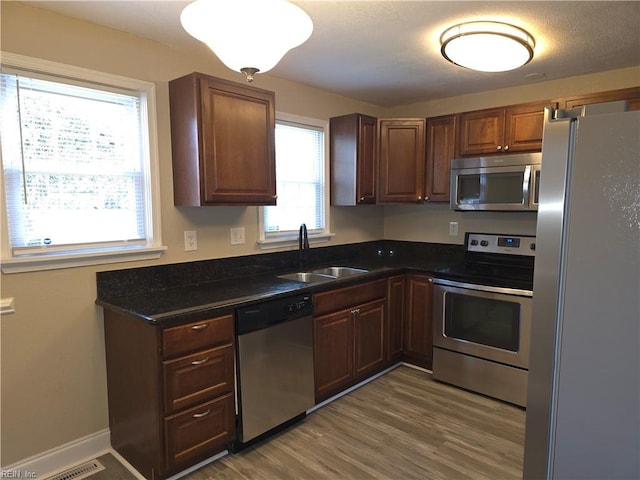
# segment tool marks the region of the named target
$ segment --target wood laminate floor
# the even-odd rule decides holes
[[[303,422],[251,449],[226,457],[189,475],[188,480],[259,479],[511,479],[521,478],[525,410],[433,381],[430,374],[407,367],[400,367],[309,415]]]
[[[309,415],[304,421],[256,446],[233,455],[229,455],[184,477],[189,480],[211,480],[358,479],[485,479],[489,480],[521,478],[523,452],[525,410],[434,381],[429,373],[402,366]]]

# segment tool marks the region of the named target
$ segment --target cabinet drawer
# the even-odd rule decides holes
[[[324,292],[314,295],[314,315],[320,315],[344,309],[350,306],[366,303],[386,296],[387,282],[385,278],[380,280],[351,286],[340,289]]]
[[[165,411],[171,411],[180,409],[233,390],[233,364],[234,358],[232,345],[206,350],[173,360],[163,362],[163,369],[165,388],[164,396],[165,400]]]
[[[192,351],[206,347],[231,343],[233,342],[233,317],[230,315],[225,316],[193,323],[168,328],[163,330],[162,337],[162,350],[164,358]]]
[[[165,418],[165,444],[167,469],[172,470],[178,466],[199,461],[223,450],[227,442],[233,440],[235,416],[232,392],[221,397],[199,405],[179,414],[173,415]]]

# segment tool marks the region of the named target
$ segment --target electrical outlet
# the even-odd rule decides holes
[[[184,231],[184,251],[195,251],[198,249],[197,244],[197,231]]]
[[[230,228],[230,233],[231,245],[236,245],[245,244],[245,227],[239,227],[235,228]]]
[[[449,222],[449,235],[452,236],[458,236],[459,231],[458,226],[458,222]]]

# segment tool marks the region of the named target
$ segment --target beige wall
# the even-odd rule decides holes
[[[223,67],[209,50],[203,47],[191,52],[178,51],[148,40],[11,2],[1,1],[1,49],[5,51],[155,82],[157,86],[157,95],[163,243],[168,246],[167,252],[157,262],[129,263],[35,273],[1,275],[1,298],[15,297],[16,313],[1,318],[1,426],[0,465],[8,465],[108,427],[102,313],[93,303],[96,297],[95,271],[260,253],[256,243],[258,232],[258,207],[175,208],[173,204],[168,95],[168,80],[196,71],[240,81],[240,76]],[[265,75],[256,80],[260,87],[276,91],[277,111],[326,120],[332,116],[358,111],[376,116],[383,115],[384,109]],[[331,209],[331,229],[335,234],[329,244],[343,244],[383,238],[383,208],[368,207],[363,209]],[[198,252],[183,252],[183,230],[198,231]],[[246,226],[246,245],[231,247],[229,228],[233,226]]]
[[[102,313],[94,304],[96,271],[257,253],[257,207],[177,208],[173,206],[167,81],[195,70],[238,81],[239,76],[228,70],[204,47],[188,52],[175,50],[151,41],[11,2],[1,1],[1,49],[6,51],[155,82],[157,91],[163,242],[169,249],[158,261],[7,275],[2,275],[0,297],[15,297],[16,313],[1,318],[1,426],[0,465],[8,465],[108,427]],[[570,90],[580,84],[580,93],[639,84],[638,69],[599,75],[504,90],[387,110],[266,75],[258,77],[259,86],[275,91],[278,111],[326,120],[331,116],[357,111],[376,116],[405,115],[433,115],[531,100]],[[535,214],[470,214],[449,211],[446,205],[419,206],[339,207],[331,208],[331,229],[335,234],[330,244],[342,244],[383,238],[458,243],[463,239],[448,237],[448,221],[460,221],[460,233],[466,230],[490,230],[512,233],[534,233]],[[183,252],[182,231],[198,230],[198,252]],[[247,244],[242,246],[230,246],[229,227],[246,226]]]

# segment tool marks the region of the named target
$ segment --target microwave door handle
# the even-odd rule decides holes
[[[536,180],[539,180],[540,171],[539,167],[535,168],[534,166],[531,173],[530,190],[530,198],[529,205],[531,209],[537,209],[538,203],[536,202],[536,198],[538,194],[536,186]]]
[[[530,188],[531,166],[527,165],[524,170],[523,185],[523,204],[524,208],[528,208],[530,205]]]

